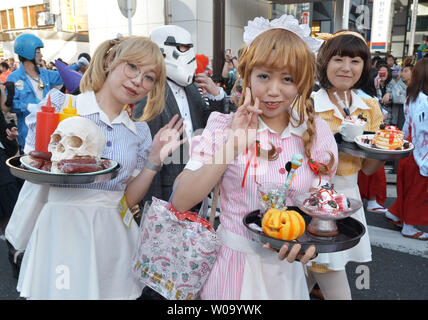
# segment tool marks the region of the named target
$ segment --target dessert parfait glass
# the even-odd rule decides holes
[[[361,201],[356,199],[348,198],[349,208],[341,210],[334,210],[324,209],[311,205],[309,200],[312,196],[312,193],[304,193],[296,196],[293,200],[296,206],[305,213],[311,217],[311,221],[307,227],[307,230],[314,238],[328,240],[333,238],[338,235],[339,231],[336,222],[337,220],[347,218],[360,209],[364,205]]]

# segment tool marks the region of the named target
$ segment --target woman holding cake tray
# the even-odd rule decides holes
[[[171,203],[180,211],[186,211],[204,198],[219,181],[220,183],[221,224],[217,230],[222,246],[208,278],[201,290],[201,298],[205,300],[240,299],[309,299],[303,264],[313,257],[315,250],[313,245],[300,255],[300,262],[294,262],[301,248],[301,244],[284,245],[278,253],[263,247],[260,243],[252,241],[243,221],[245,215],[260,208],[257,190],[259,186],[274,182],[284,184],[287,178],[285,167],[295,153],[304,155],[302,166],[298,169],[287,199],[287,205],[293,205],[292,199],[297,194],[308,192],[320,179],[310,170],[309,159],[325,164],[323,178],[328,177],[328,169],[334,174],[337,161],[337,147],[328,125],[319,117],[315,116],[310,98],[313,86],[315,64],[313,52],[319,48],[320,41],[310,37],[310,29],[305,25],[299,26],[295,17],[285,15],[270,22],[263,18],[256,18],[245,27],[244,38],[246,45],[240,58],[238,68],[244,90],[235,115],[212,113],[204,131],[197,140],[193,140],[191,158],[182,174],[175,179],[177,186]]]
[[[356,116],[362,114],[367,121],[365,131],[376,131],[384,119],[376,99],[363,99],[352,89],[358,89],[365,84],[369,76],[370,66],[370,52],[363,37],[359,33],[348,31],[342,31],[328,38],[320,49],[317,58],[317,73],[321,89],[313,94],[315,112],[327,122],[334,133],[338,131],[340,125],[347,115]],[[367,231],[356,247],[340,252],[320,254],[308,268],[308,281],[309,291],[316,281],[326,299],[352,299],[345,269],[347,262],[352,261],[363,263],[371,261],[371,249]],[[361,200],[357,182],[358,173],[361,169],[367,176],[375,173],[385,163],[377,160],[357,158],[340,152],[338,168],[333,180],[334,188],[340,193],[344,193],[347,197]],[[357,219],[367,227],[363,207],[351,216]]]
[[[21,296],[31,299],[136,299],[141,295],[142,285],[133,276],[131,270],[132,259],[137,241],[138,229],[135,221],[122,221],[119,204],[123,198],[130,209],[141,200],[165,157],[183,142],[179,137],[183,131],[182,120],[177,121],[177,116],[152,139],[146,122],[132,122],[123,105],[132,104],[148,95],[148,106],[141,120],[149,120],[161,112],[163,107],[165,68],[163,56],[158,46],[146,37],[130,36],[103,42],[99,45],[80,84],[81,95],[76,96],[73,105],[80,116],[89,119],[101,129],[107,140],[101,157],[118,161],[121,166],[118,176],[111,181],[81,185],[48,186],[47,202],[42,208],[27,246],[22,263],[17,288]],[[62,100],[56,97],[56,106],[65,104],[65,94]]]
[[[386,219],[391,223],[398,227],[402,227],[401,234],[405,237],[420,240],[428,240],[428,233],[419,230],[416,226],[421,225],[428,225],[428,58],[423,58],[417,62],[413,69],[410,83],[407,89],[407,97],[405,105],[406,114],[406,119],[403,129],[405,139],[412,141],[414,148],[413,153],[409,156],[399,161],[397,176],[397,199],[391,207],[385,214]]]

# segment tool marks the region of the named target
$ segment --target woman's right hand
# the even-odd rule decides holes
[[[251,92],[250,88],[246,88],[245,94],[245,98],[243,104],[238,108],[233,117],[231,128],[228,139],[234,139],[234,146],[236,154],[239,154],[246,150],[248,147],[252,145],[256,138],[258,122],[258,116],[263,113],[259,108],[259,99],[256,97],[254,105],[251,105]]]

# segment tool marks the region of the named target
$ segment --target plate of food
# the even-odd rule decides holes
[[[104,182],[111,180],[117,177],[118,174],[121,167],[120,164],[115,161],[106,159],[102,159],[103,161],[108,160],[110,164],[108,168],[96,171],[83,173],[63,173],[47,171],[40,168],[38,168],[38,165],[31,164],[33,160],[27,155],[22,156],[16,156],[8,159],[6,162],[10,170],[11,174],[21,179],[40,184],[53,184],[57,185],[72,184],[86,184]]]
[[[338,222],[349,217],[363,206],[363,204],[361,200],[346,197],[344,194],[338,193],[334,190],[334,186],[328,183],[326,183],[313,192],[297,195],[293,200],[297,207],[308,215],[313,218],[307,228],[308,232],[315,236],[323,238],[331,238],[337,236],[339,233]]]
[[[64,159],[57,162],[51,162],[48,158],[42,159],[32,156],[30,152],[30,155],[24,155],[20,157],[21,164],[27,169],[35,171],[40,173],[54,175],[67,175],[71,174],[80,175],[86,175],[103,174],[115,169],[119,165],[116,161],[107,159],[85,158]]]
[[[268,235],[263,229],[267,227],[263,225],[263,219],[266,214],[262,216],[260,211],[256,210],[245,215],[243,222],[252,240],[259,242],[262,245],[268,243],[273,248],[279,250],[285,243],[294,244],[299,243],[302,247],[302,251],[307,250],[310,246],[315,245],[317,253],[328,253],[342,251],[353,247],[359,243],[360,239],[366,231],[364,226],[358,221],[350,217],[337,221],[338,234],[334,237],[319,237],[315,236],[305,229],[299,237],[293,240],[287,240],[279,238],[275,235]],[[303,219],[305,224],[309,225],[312,218],[297,207],[293,207],[289,206],[286,211],[293,211],[299,213]]]
[[[313,217],[321,218],[324,220],[336,220],[348,217],[360,209],[363,205],[362,201],[355,199],[346,197],[344,194],[336,192],[333,185],[326,183],[318,188],[316,191],[297,195],[293,200],[296,205],[307,214]]]
[[[413,144],[402,137],[404,136],[403,132],[394,126],[388,126],[383,124],[379,127],[381,128],[373,134],[366,134],[360,135],[354,138],[354,142],[362,149],[370,151],[374,153],[389,154],[409,154],[414,148]]]

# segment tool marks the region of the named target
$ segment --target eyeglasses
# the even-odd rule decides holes
[[[124,71],[126,76],[131,79],[133,79],[142,75],[142,84],[145,89],[150,90],[154,87],[156,80],[153,76],[145,74],[140,70],[136,64],[128,62],[126,62],[124,67]]]

